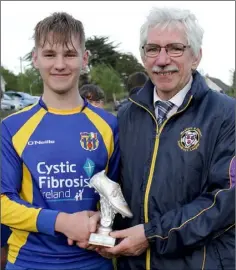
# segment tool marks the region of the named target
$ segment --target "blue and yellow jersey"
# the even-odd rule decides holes
[[[84,250],[76,246],[68,246],[66,237],[54,231],[56,217],[60,211],[71,213],[86,210],[97,210],[97,204],[99,200],[99,196],[89,184],[90,178],[96,173],[106,168],[108,177],[117,182],[120,156],[118,145],[118,129],[116,117],[104,110],[94,107],[86,102],[83,108],[78,108],[68,111],[61,111],[46,107],[41,98],[38,103],[8,117],[2,121],[1,126],[2,135],[1,202],[1,222],[11,228],[11,234],[8,241],[9,247],[8,261],[25,268],[44,269],[70,269],[82,267],[89,270],[94,264],[100,269],[111,262],[93,251]]]

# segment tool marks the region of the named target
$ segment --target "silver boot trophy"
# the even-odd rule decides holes
[[[101,216],[100,225],[98,229],[97,233],[91,233],[89,240],[89,244],[100,246],[113,247],[115,244],[116,239],[108,235],[112,231],[112,227],[116,213],[120,213],[124,219],[126,217],[132,218],[133,215],[130,210],[124,198],[119,184],[109,179],[105,174],[105,169],[93,176],[90,180],[90,186],[94,188],[98,192],[100,196]]]

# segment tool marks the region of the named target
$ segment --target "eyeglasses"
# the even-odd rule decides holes
[[[156,44],[145,44],[142,48],[144,51],[145,56],[150,57],[154,57],[158,56],[162,48],[165,48],[166,53],[171,57],[178,57],[182,56],[186,48],[190,48],[190,46],[189,45],[185,45],[181,43],[170,43],[172,44],[168,44],[165,46],[160,46]]]

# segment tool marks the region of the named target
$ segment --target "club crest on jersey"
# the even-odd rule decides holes
[[[99,145],[99,141],[98,138],[97,133],[91,132],[81,132],[80,135],[80,143],[82,148],[89,151],[93,151],[97,149]]]
[[[186,151],[191,151],[196,150],[199,146],[200,142],[200,138],[202,135],[200,129],[196,128],[188,128],[183,131],[182,131],[180,135],[181,135],[180,139],[178,142],[179,147],[183,150]]]

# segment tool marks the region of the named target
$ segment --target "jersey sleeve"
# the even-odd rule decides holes
[[[58,211],[51,210],[47,209],[42,209],[33,205],[32,202],[26,201],[22,199],[20,195],[22,183],[22,175],[23,165],[21,159],[15,150],[12,141],[12,137],[7,127],[3,121],[1,124],[1,154],[2,152],[1,159],[2,157],[1,164],[1,223],[12,228],[32,232],[40,232],[51,235],[55,235],[54,227]]]

